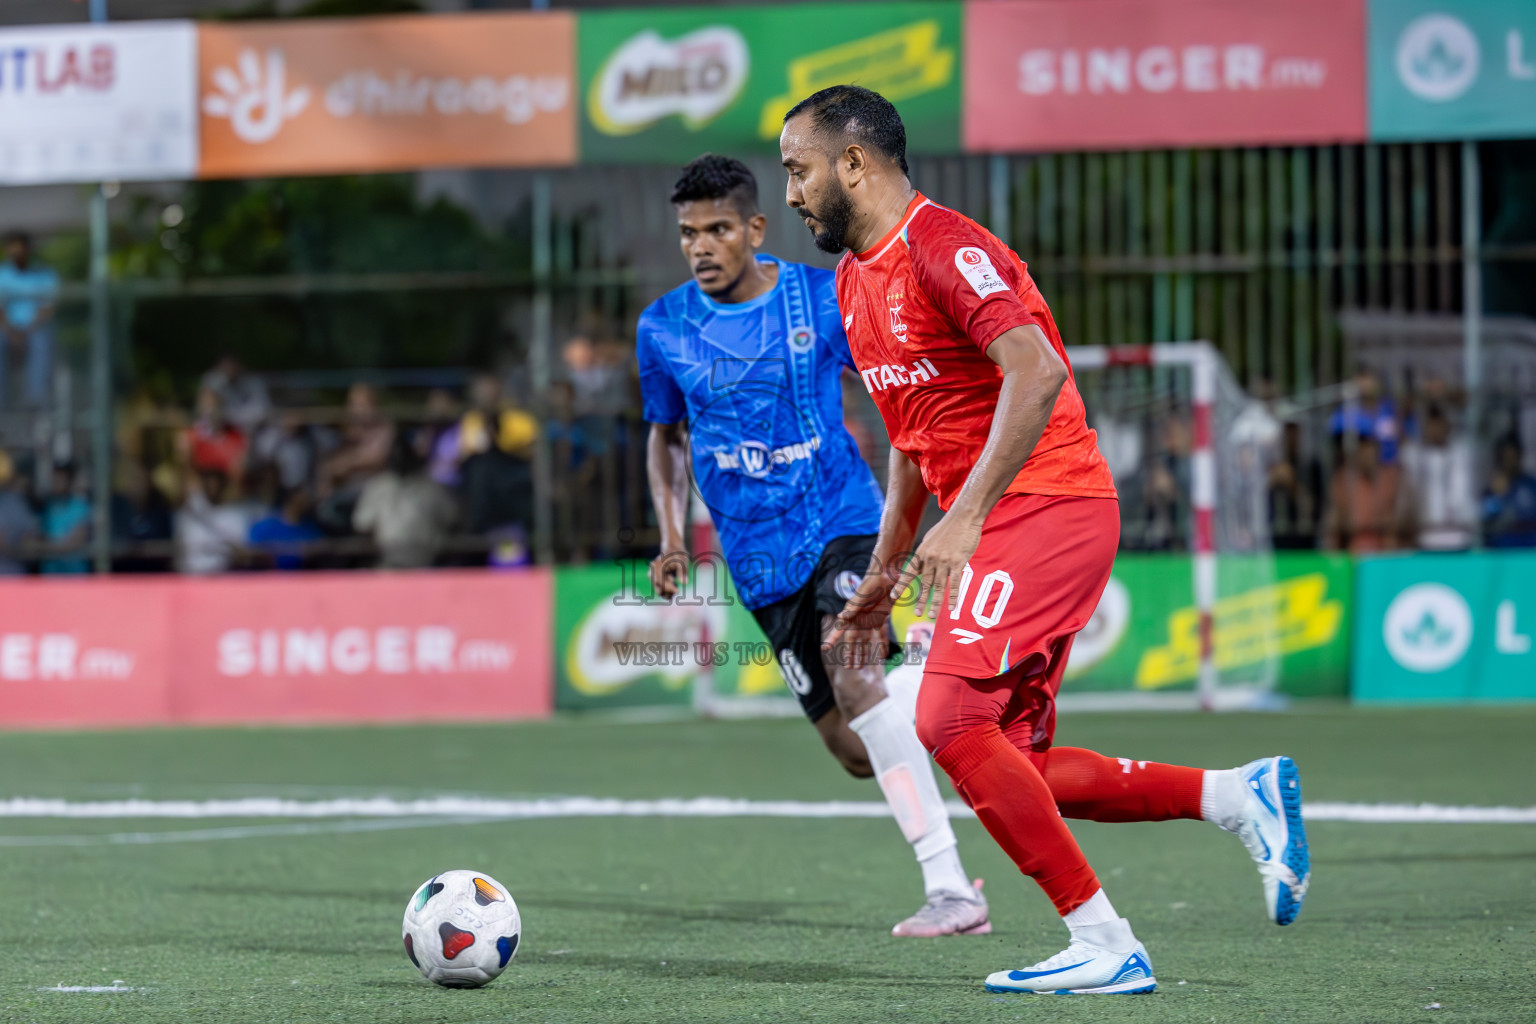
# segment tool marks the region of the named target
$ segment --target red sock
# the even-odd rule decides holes
[[[984,826],[1023,873],[1037,880],[1062,916],[1078,908],[1099,890],[1099,883],[1058,811],[1051,791],[1031,760],[1011,744],[996,724],[988,723],[970,729],[937,752],[936,759],[967,803],[974,809]]]
[[[1081,748],[1055,747],[1034,759],[1063,817],[1108,822],[1155,821],[1175,819],[1200,819],[1204,770],[1151,762],[1112,758]]]

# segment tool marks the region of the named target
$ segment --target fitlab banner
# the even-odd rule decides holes
[[[388,17],[318,21],[204,24],[199,27],[199,82],[202,143],[201,176],[209,177],[375,172],[449,166],[560,166],[576,162],[574,15],[552,12]]]
[[[544,569],[504,573],[466,571],[396,574],[237,575],[211,579],[69,580],[12,580],[0,585],[0,727],[299,722],[462,720],[542,717],[551,711],[550,578]]]
[[[194,175],[197,167],[196,66],[196,31],[190,22],[142,22],[122,25],[74,25],[0,29],[0,184],[118,180],[186,179]]]
[[[1528,0],[1371,0],[1369,53],[1371,137],[1392,140],[1522,137],[1536,135],[1536,4]]]
[[[1353,698],[1358,701],[1396,703],[1536,700],[1536,552],[1501,552],[1363,557],[1355,568],[1358,603],[1354,631]]]
[[[961,5],[953,1],[671,8],[597,11],[580,15],[578,63],[582,85],[581,150],[583,162],[684,162],[709,149],[730,154],[776,154],[783,115],[801,99],[828,85],[853,82],[879,91],[900,108],[912,152],[955,152],[959,149]]]
[[[1225,0],[1114,0],[1068,3],[1057,0],[974,0],[965,7],[964,145],[968,151],[997,152],[1361,141],[1366,132],[1363,0],[1294,0],[1285,4],[1235,3]]]

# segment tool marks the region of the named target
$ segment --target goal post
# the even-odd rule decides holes
[[[1218,350],[1207,341],[1189,341],[1121,346],[1070,346],[1066,350],[1088,413],[1125,502],[1131,490],[1145,503],[1144,488],[1122,486],[1123,479],[1167,467],[1154,465],[1158,456],[1187,465],[1187,474],[1172,473],[1180,483],[1188,517],[1180,535],[1152,539],[1151,550],[1188,548],[1197,623],[1198,661],[1193,701],[1205,710],[1257,707],[1274,701],[1279,659],[1273,609],[1251,601],[1239,610],[1236,596],[1275,581],[1268,523],[1266,477],[1270,451],[1278,440],[1278,425],[1261,404],[1242,390]],[[1223,656],[1219,615],[1224,606],[1245,618],[1249,637],[1242,658]],[[1169,432],[1177,437],[1154,456],[1148,455]],[[1167,695],[1166,705],[1188,704],[1190,698]],[[1143,699],[1130,699],[1124,706],[1157,706]],[[1146,538],[1127,536],[1132,551]],[[1114,698],[1107,694],[1096,706],[1114,706]]]

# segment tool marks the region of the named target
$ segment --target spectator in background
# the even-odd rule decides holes
[[[227,418],[219,392],[207,387],[201,387],[197,396],[195,421],[182,433],[180,445],[183,463],[196,473],[214,473],[221,474],[231,480],[239,480],[244,472],[248,444],[246,435]]]
[[[274,467],[278,488],[284,492],[309,487],[314,480],[322,453],[335,442],[334,435],[305,423],[301,415],[295,412],[283,412],[274,423],[268,423],[256,436],[252,445],[251,459],[260,465]]]
[[[1483,502],[1483,525],[1486,542],[1490,547],[1536,547],[1536,479],[1522,469],[1522,448],[1517,438],[1512,435],[1500,440],[1496,447],[1494,467]]]
[[[1352,459],[1340,458],[1331,481],[1324,521],[1325,546],[1333,550],[1347,550],[1355,554],[1397,549],[1401,532],[1399,510],[1400,471],[1398,466],[1382,464],[1380,443],[1373,432],[1358,435]]]
[[[42,515],[42,533],[51,550],[58,553],[41,561],[40,570],[46,574],[83,574],[91,572],[91,562],[86,550],[91,537],[92,507],[86,495],[86,482],[71,462],[55,466],[53,476],[53,492],[45,502]]]
[[[1463,439],[1453,437],[1452,426],[1443,406],[1432,402],[1426,408],[1420,428],[1421,438],[1403,443],[1402,457],[1409,499],[1406,510],[1419,548],[1434,551],[1464,550],[1473,546],[1477,519],[1472,477],[1473,462],[1470,444]]]
[[[425,461],[405,436],[399,436],[392,447],[386,470],[365,483],[353,515],[353,526],[358,532],[371,536],[380,549],[379,568],[406,569],[429,567],[434,563],[457,518],[457,509],[449,493],[425,473]]]
[[[175,518],[175,537],[177,552],[177,567],[180,572],[197,575],[222,573],[229,570],[243,550],[249,533],[249,517],[242,507],[227,502],[230,483],[228,475],[217,470],[191,473],[185,499]]]
[[[620,344],[610,341],[595,344],[586,336],[576,336],[568,341],[561,352],[574,393],[574,410],[577,417],[617,415],[625,407],[629,357],[627,350]]]
[[[1392,400],[1384,394],[1382,382],[1371,370],[1361,369],[1355,377],[1357,398],[1337,410],[1330,419],[1330,434],[1340,438],[1347,432],[1359,435],[1370,435],[1376,442],[1381,466],[1393,466],[1397,464],[1401,429]]]
[[[428,463],[428,475],[444,487],[455,488],[459,482],[458,466],[459,420],[462,413],[457,400],[451,392],[444,388],[435,388],[428,392],[424,405],[422,422],[413,435],[413,443],[417,451]]]
[[[1276,549],[1309,549],[1316,548],[1322,469],[1317,459],[1308,459],[1302,453],[1300,425],[1294,422],[1287,422],[1283,427],[1280,458],[1270,468],[1268,476],[1268,504],[1272,543]]]
[[[247,437],[253,437],[271,415],[272,405],[265,381],[247,372],[238,358],[231,354],[226,354],[203,376],[200,387],[218,393],[226,417]]]
[[[23,561],[24,548],[38,537],[38,522],[25,493],[25,481],[16,470],[15,462],[8,453],[0,449],[0,576],[25,575],[27,570]]]
[[[383,470],[388,461],[396,432],[394,425],[379,409],[377,391],[370,385],[360,382],[349,387],[341,445],[321,462],[317,480],[321,496],[328,498],[340,494],[356,495],[368,478]]]
[[[47,406],[51,390],[53,323],[60,282],[56,272],[34,261],[30,236],[22,232],[12,232],[4,238],[4,261],[0,266],[0,366],[0,407],[10,404],[13,376],[20,376],[22,396],[26,405]]]
[[[297,487],[284,491],[279,489],[267,514],[252,524],[248,535],[249,547],[270,557],[272,568],[283,571],[293,571],[305,568],[309,554],[308,547],[322,539],[324,535],[311,518],[312,500],[307,488]]]
[[[470,386],[470,407],[458,424],[457,454],[467,530],[481,535],[513,523],[526,526],[532,513],[532,458],[540,427],[528,412],[505,402],[498,379],[488,374],[475,377]]]

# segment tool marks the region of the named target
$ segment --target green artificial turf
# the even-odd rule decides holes
[[[985,877],[997,931],[989,937],[915,941],[889,938],[887,929],[921,902],[919,874],[893,823],[883,820],[643,819],[442,824],[366,832],[128,843],[73,838],[252,826],[264,822],[0,819],[0,844],[23,836],[51,845],[0,846],[0,1022],[314,1022],[1095,1021],[1502,1022],[1536,1020],[1536,826],[1313,824],[1314,886],[1299,923],[1283,930],[1264,921],[1258,876],[1237,840],[1201,823],[1073,826],[1114,901],[1149,948],[1161,986],[1154,996],[1054,998],[988,995],[979,985],[986,972],[1041,960],[1064,945],[1064,932],[1034,883],[1021,879],[973,820],[955,824],[969,871]],[[878,800],[873,784],[842,777],[803,721],[659,723],[562,720],[518,726],[168,731],[0,736],[0,796],[181,797],[473,794]],[[1278,715],[1065,715],[1057,741],[1120,755],[1223,767],[1281,750],[1298,758],[1308,800],[1535,805],[1533,709],[1372,711],[1322,707]],[[400,951],[399,917],[416,884],[450,866],[486,870],[511,888],[524,914],[524,942],[507,974],[485,990],[445,991],[423,982]],[[120,982],[135,992],[88,995],[39,988]]]

